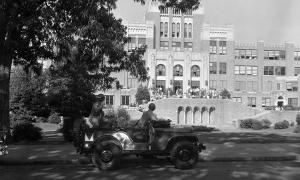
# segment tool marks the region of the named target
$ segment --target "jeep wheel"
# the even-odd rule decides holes
[[[196,164],[198,160],[198,153],[197,149],[193,143],[189,142],[179,142],[175,144],[170,153],[171,155],[171,160],[177,169],[189,169],[193,168]]]
[[[121,151],[119,147],[114,143],[111,141],[106,141],[108,142],[103,142],[100,147],[95,149],[93,155],[93,162],[99,169],[104,170],[108,170],[115,169],[120,165]]]

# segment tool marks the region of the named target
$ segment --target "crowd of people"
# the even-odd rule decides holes
[[[209,89],[209,90],[202,88],[190,88],[185,92],[181,89],[183,88],[177,88],[174,92],[172,89],[168,89],[164,90],[162,89],[164,88],[161,87],[157,88],[151,89],[151,93],[152,95],[151,99],[154,100],[165,98],[171,98],[169,97],[176,98],[197,98],[216,99],[220,99],[222,98],[221,93],[224,89],[217,90],[215,89]]]

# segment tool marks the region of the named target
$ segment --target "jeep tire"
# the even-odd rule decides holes
[[[118,167],[120,164],[121,155],[121,151],[120,147],[116,145],[113,141],[104,141],[106,142],[101,142],[101,144],[100,145],[96,145],[92,158],[93,163],[101,170],[109,170],[118,168]]]
[[[175,166],[176,168],[181,169],[189,169],[193,168],[196,164],[198,160],[198,153],[197,149],[193,143],[192,142],[184,141],[182,142],[177,142],[173,147],[170,153],[172,162]]]

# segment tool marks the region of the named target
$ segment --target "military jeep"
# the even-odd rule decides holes
[[[155,156],[165,156],[170,159],[177,169],[191,169],[196,165],[200,151],[205,150],[205,146],[200,141],[191,128],[153,128],[150,122],[148,128],[144,129],[138,128],[114,129],[108,128],[109,129],[101,128],[89,128],[82,131],[80,136],[82,141],[81,140],[79,151],[91,157],[92,162],[101,170],[105,170],[116,169],[120,165],[121,157],[127,154],[133,154],[144,157]]]

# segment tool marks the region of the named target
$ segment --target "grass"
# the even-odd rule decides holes
[[[42,132],[53,132],[57,131],[60,127],[61,126],[57,124],[47,123],[33,123],[34,125],[42,129]]]

